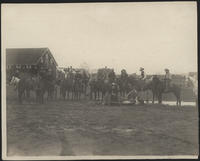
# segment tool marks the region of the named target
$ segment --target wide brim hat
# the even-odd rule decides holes
[[[169,71],[170,70],[166,68],[165,71]]]

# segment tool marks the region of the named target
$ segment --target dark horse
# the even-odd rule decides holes
[[[155,96],[156,97],[158,98],[158,102],[161,103],[162,103],[162,94],[167,93],[173,93],[175,95],[176,99],[176,104],[177,106],[181,106],[181,87],[175,84],[171,84],[168,90],[166,92],[165,89],[165,82],[161,80],[156,76],[153,76],[153,77],[152,81],[145,85],[144,90],[146,90],[150,89],[152,92],[153,96],[152,103],[154,103]]]
[[[90,89],[90,99],[93,99],[93,94],[94,96],[94,100],[103,100],[104,97],[106,93],[107,92],[111,89],[110,88],[111,83],[107,80],[101,79],[103,78],[99,76],[95,74],[96,75],[91,76],[90,79],[89,83]]]
[[[67,95],[67,99],[70,99],[70,92],[72,96],[71,99],[73,99],[73,94],[74,78],[74,74],[71,72],[66,72],[66,74],[65,78],[62,79],[60,85],[60,93],[65,101],[66,97],[66,93]]]
[[[36,78],[37,77],[33,77],[27,74],[24,74],[19,81],[17,86],[18,96],[19,101],[21,104],[26,95],[26,97],[29,102],[30,98],[30,92],[33,91],[35,92],[37,88],[38,82]],[[36,96],[37,98],[37,94],[36,92]]]
[[[125,97],[126,95],[130,90],[130,85],[128,77],[127,79],[122,79],[121,77],[116,79],[118,80],[116,81],[119,86],[119,90],[120,94],[121,97]]]
[[[17,87],[18,95],[19,102],[22,103],[24,98],[25,98],[25,95],[29,101],[30,97],[30,92],[33,88],[32,84],[30,79],[23,78],[21,79],[20,79]]]
[[[98,97],[96,96],[99,95],[99,90],[97,82],[96,74],[92,74],[90,77],[89,83],[90,91],[90,98],[92,101],[93,98],[93,94],[94,96],[95,101]]]
[[[83,84],[81,83],[83,83],[81,78],[77,79],[74,80],[73,89],[73,100],[80,100],[81,98],[81,94],[83,91]]]

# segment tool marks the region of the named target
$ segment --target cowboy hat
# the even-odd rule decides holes
[[[165,71],[169,71],[170,70],[166,68]]]

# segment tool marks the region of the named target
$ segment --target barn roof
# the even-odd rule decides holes
[[[6,50],[6,64],[9,65],[36,65],[39,59],[43,54],[48,53],[49,53],[54,60],[56,65],[58,65],[57,64],[53,56],[48,48],[9,48],[7,49]]]

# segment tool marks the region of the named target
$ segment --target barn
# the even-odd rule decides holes
[[[57,63],[52,54],[49,48],[7,48],[6,51],[6,69],[8,77],[10,75],[17,70],[21,72],[28,72],[32,74],[36,74],[42,69],[51,71],[52,74],[55,78],[56,76]]]

